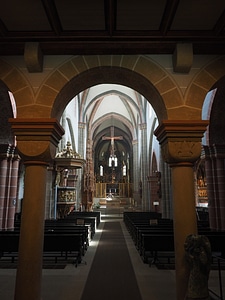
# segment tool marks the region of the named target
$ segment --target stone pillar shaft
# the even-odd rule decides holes
[[[133,197],[135,201],[135,205],[139,207],[141,206],[140,192],[139,189],[140,174],[138,166],[139,165],[138,160],[138,144],[137,140],[135,140],[132,142],[133,148]]]
[[[177,165],[173,165],[172,170],[173,198],[173,211],[174,233],[175,259],[176,271],[177,293],[177,299],[181,300],[187,289],[187,287],[189,276],[188,268],[185,261],[184,256],[185,252],[184,245],[186,237],[190,234],[197,234],[197,223],[195,207],[195,197],[194,180],[193,165],[188,163],[187,164]]]
[[[41,300],[41,288],[42,266],[43,244],[44,221],[45,207],[45,190],[47,174],[47,164],[33,164],[35,165],[30,164],[26,164],[25,179],[24,183],[25,189],[24,194],[20,234],[18,267],[17,270],[15,293],[15,300],[22,300],[26,299]]]
[[[141,173],[142,191],[142,211],[145,211],[150,210],[149,203],[147,202],[151,200],[147,197],[148,186],[147,181],[148,168],[148,164],[146,160],[147,158],[147,128],[146,123],[144,123],[140,125],[141,133],[141,168],[142,172]]]
[[[4,224],[4,220],[5,200],[5,191],[7,175],[7,158],[2,158],[4,159],[0,160],[0,230],[3,229]]]
[[[220,229],[225,230],[225,200],[224,202],[225,196],[225,167],[224,163],[225,157],[225,145],[212,145],[210,146],[204,146],[205,154],[205,166],[207,182],[208,205],[210,226],[213,229]]]
[[[193,165],[201,155],[201,141],[209,121],[171,121],[167,120],[162,122],[162,124],[155,130],[155,134],[160,143],[164,160],[169,163],[172,169],[172,183],[173,205],[174,237],[176,271],[176,292],[177,300],[184,300],[187,291],[189,275],[189,269],[185,257],[184,241],[189,234],[197,234],[197,221],[195,209],[195,199],[194,176]]]
[[[17,149],[25,164],[25,171],[24,194],[22,212],[20,235],[19,248],[18,264],[14,297],[15,300],[22,300],[26,299],[41,300],[42,264],[42,258],[44,235],[44,225],[45,203],[46,188],[47,168],[48,164],[54,159],[57,145],[64,132],[63,128],[59,124],[56,119],[43,119],[10,119],[11,126],[17,140]]]
[[[9,194],[8,213],[7,216],[7,229],[13,229],[14,227],[14,223],[16,204],[17,195],[18,177],[19,160],[18,156],[12,158],[11,167],[10,189]]]

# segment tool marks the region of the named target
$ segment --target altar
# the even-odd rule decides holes
[[[116,198],[106,198],[106,208],[115,207],[113,208],[120,207],[120,199]]]

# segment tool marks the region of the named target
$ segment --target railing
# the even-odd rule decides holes
[[[225,285],[225,279],[223,275],[222,277],[222,266],[224,266],[225,264],[225,259],[215,255],[212,256],[213,264],[216,267],[216,271],[218,271],[215,278],[214,279],[214,284],[218,285],[213,287],[215,288],[213,290],[211,286],[209,286],[209,291],[213,299],[217,299],[224,300],[224,294],[225,286],[223,286],[223,281]]]

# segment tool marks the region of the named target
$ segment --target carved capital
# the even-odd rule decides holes
[[[162,122],[154,132],[161,146],[163,156],[165,161],[170,164],[179,163],[194,163],[198,159],[201,154],[201,141],[208,124],[208,121],[197,121],[193,120],[187,121],[178,121],[167,120]]]
[[[49,162],[55,157],[56,149],[61,138],[64,133],[64,130],[56,119],[47,119],[43,118],[33,119],[20,119],[9,119],[10,124],[13,131],[16,137],[17,145],[18,152],[25,162],[28,161],[36,161]]]

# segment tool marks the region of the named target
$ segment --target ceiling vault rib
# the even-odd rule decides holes
[[[167,2],[162,19],[160,26],[160,32],[163,34],[161,35],[166,35],[169,30],[172,23],[175,15],[176,13],[177,8],[180,1],[181,0],[169,0],[171,1],[167,1]]]
[[[216,35],[220,35],[225,28],[225,9],[222,14],[218,20],[213,30],[214,30],[214,31]]]
[[[116,29],[116,0],[105,0],[105,27],[108,32],[109,35],[112,36],[113,36],[113,34]]]
[[[50,0],[41,0],[47,16],[48,20],[50,24],[50,25],[55,33],[55,34],[60,35],[62,31],[62,29],[59,17],[57,11],[56,7],[55,6],[54,1]]]
[[[7,34],[7,29],[1,19],[0,20],[0,35],[5,37]]]

